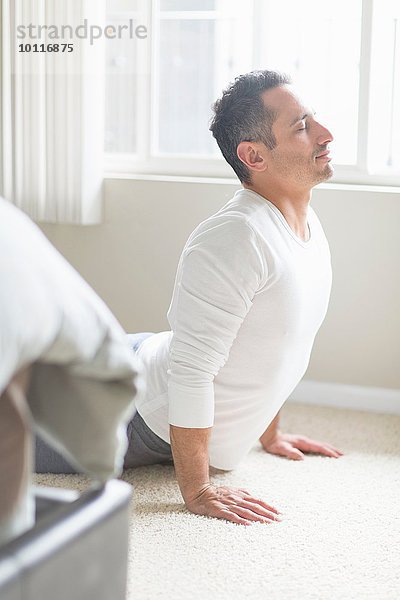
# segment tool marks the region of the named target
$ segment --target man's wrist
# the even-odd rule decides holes
[[[208,440],[212,428],[183,428],[170,425],[170,434],[171,448],[174,460],[175,472],[182,496],[186,504],[193,502],[200,495],[210,486],[209,473]]]
[[[278,412],[267,428],[259,439],[261,443],[264,448],[277,438],[281,432],[280,432],[279,428],[280,412]]]
[[[266,431],[259,439],[259,440],[264,448],[266,448],[267,447],[277,439],[281,433],[282,432],[278,429],[275,430],[270,432]]]
[[[203,484],[191,487],[185,490],[185,491],[181,489],[182,496],[186,505],[186,506],[190,507],[192,503],[197,501],[206,491],[212,487],[212,483],[208,481]]]

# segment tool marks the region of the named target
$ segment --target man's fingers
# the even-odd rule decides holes
[[[287,455],[287,457],[293,460],[304,460],[305,458],[302,452],[294,448],[291,448],[290,452]]]
[[[296,448],[306,452],[311,452],[318,453],[330,456],[334,456],[337,457],[343,455],[341,451],[329,444],[318,441],[305,437],[300,437],[297,440],[292,442]]]
[[[278,516],[279,512],[276,508],[269,505],[261,500],[254,498],[243,489],[239,488],[221,487],[215,487],[210,485],[194,500],[186,504],[187,508],[193,513],[227,520],[239,524],[248,525],[255,521],[259,522],[268,523],[281,520]]]
[[[269,511],[270,511],[278,515],[282,514],[279,510],[263,501],[263,500],[255,498],[249,494],[248,493],[245,499],[246,501],[258,504]]]
[[[250,501],[259,504],[265,508],[277,514],[283,514],[277,508],[272,506],[268,504],[262,500],[251,495],[246,489],[242,488],[237,488],[237,491],[243,492],[244,496],[243,497],[246,501]]]
[[[249,496],[251,495],[250,492],[247,492],[249,491],[243,488],[237,488],[237,491],[243,492],[245,494]]]
[[[276,521],[280,521],[281,520],[276,513],[264,508],[258,503],[251,502],[244,500],[239,505],[269,519]]]
[[[326,448],[322,451],[319,452],[325,455],[336,458],[339,458],[342,454],[339,453],[335,450],[333,450],[329,448]]]
[[[301,451],[292,445],[292,443],[284,441],[280,441],[273,449],[273,453],[282,456],[286,457],[293,460],[304,460],[304,456]]]
[[[254,522],[270,523],[274,520],[256,513],[240,505],[236,505],[231,507],[230,506],[230,510],[246,520]]]
[[[248,525],[254,522],[270,523],[276,521],[280,521],[279,518],[271,514],[263,514],[255,511],[253,507],[255,506],[249,503],[245,503],[250,505],[248,508],[242,504],[231,505],[220,509],[212,516],[219,518],[223,518],[229,521],[240,524]]]
[[[291,434],[287,434],[286,439],[282,439],[282,437],[268,447],[267,452],[273,454],[283,456],[295,460],[304,460],[304,454],[301,452],[311,452],[325,455],[331,457],[338,458],[344,454],[341,451],[330,444],[311,439],[305,436],[299,436]]]
[[[332,451],[336,453],[340,456],[343,456],[344,454],[343,452],[338,449],[334,447],[329,444],[326,444],[324,445]]]
[[[288,457],[289,459],[294,460],[300,461],[304,460],[304,455],[302,454],[297,454],[293,453],[289,456]]]
[[[242,517],[228,509],[221,509],[220,514],[212,515],[218,518],[222,518],[234,523],[248,526],[251,525],[251,521]]]
[[[339,451],[332,447],[328,445],[317,442],[311,442],[307,444],[307,447],[303,447],[303,444],[301,447],[302,450],[310,452],[318,453],[333,457],[338,457],[342,454]]]

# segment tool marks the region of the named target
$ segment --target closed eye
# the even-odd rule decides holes
[[[302,118],[297,120],[295,124],[298,122],[303,126],[298,128],[297,127],[296,132],[298,132],[303,131],[307,129],[308,129],[307,119],[311,117],[311,118],[316,116],[316,112],[314,110],[312,114],[304,114]]]

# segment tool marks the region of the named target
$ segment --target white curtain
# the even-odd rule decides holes
[[[105,0],[1,0],[1,46],[0,193],[30,215],[34,220],[58,223],[92,224],[100,222],[102,213],[104,102],[104,38],[95,40],[77,38],[75,32],[77,27],[87,22],[87,32],[91,24],[104,28],[105,12]],[[59,52],[19,52],[21,42],[39,50],[49,44],[59,43]],[[57,27],[60,34],[62,25],[73,27],[73,40],[68,28],[63,39],[51,39]],[[28,30],[29,24],[48,26],[47,35],[37,39],[38,29]],[[62,52],[62,44],[73,44],[73,52]],[[24,39],[17,37],[17,31],[26,34]],[[79,33],[84,37],[85,31],[82,26]]]

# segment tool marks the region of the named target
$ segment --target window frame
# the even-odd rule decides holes
[[[153,117],[156,107],[154,90],[157,90],[157,71],[154,67],[157,55],[157,46],[159,27],[159,21],[157,17],[157,7],[159,0],[138,0],[140,15],[150,25],[147,43],[138,43],[138,61],[142,65],[140,70],[143,75],[138,86],[137,103],[137,150],[136,154],[104,153],[105,178],[116,176],[142,175],[213,178],[220,178],[236,181],[237,177],[222,156],[153,153],[152,148],[156,133],[157,118]],[[334,184],[393,186],[400,186],[400,173],[389,169],[385,172],[371,173],[367,172],[369,119],[371,60],[374,4],[377,4],[376,0],[362,0],[362,19],[361,32],[357,151],[357,165],[335,165],[334,175],[330,181]],[[253,0],[253,23],[259,22],[265,9],[265,0]],[[253,38],[253,59],[257,58],[259,51],[259,30],[255,26]],[[206,11],[207,15],[217,11]]]

